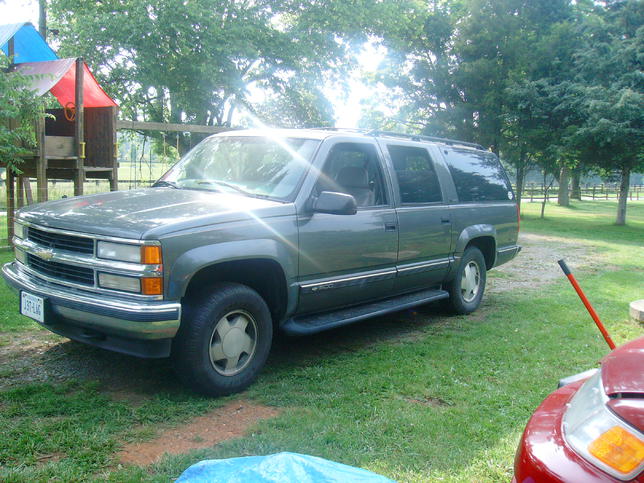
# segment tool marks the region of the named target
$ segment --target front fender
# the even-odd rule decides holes
[[[219,243],[202,246],[189,250],[176,259],[170,270],[171,278],[169,282],[167,298],[171,300],[179,300],[184,294],[192,276],[202,269],[219,263],[239,260],[256,259],[263,259],[272,260],[278,263],[284,272],[287,282],[296,276],[297,259],[285,246],[272,239],[252,239]]]

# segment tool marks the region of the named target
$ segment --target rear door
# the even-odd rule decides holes
[[[450,268],[451,228],[451,221],[440,181],[439,170],[445,168],[442,164],[437,166],[425,144],[412,141],[388,140],[379,140],[382,150],[388,158],[394,174],[394,187],[396,194],[396,209],[399,227],[399,250],[397,262],[397,276],[395,288],[398,293],[439,284],[446,276]]]
[[[454,228],[453,235],[456,251],[460,248],[457,243],[462,230],[473,225],[487,230],[494,236],[496,244],[495,264],[503,263],[512,257],[518,249],[517,245],[518,227],[516,201],[511,185],[499,160],[493,153],[472,149],[447,146],[440,150],[453,180],[453,199],[450,205],[450,210]]]

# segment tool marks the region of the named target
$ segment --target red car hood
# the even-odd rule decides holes
[[[609,396],[620,394],[638,395],[644,399],[644,337],[641,337],[619,347],[602,359],[602,381],[606,392]]]
[[[602,360],[602,381],[606,394],[611,398],[608,405],[615,413],[644,433],[644,337],[640,337],[614,350]]]

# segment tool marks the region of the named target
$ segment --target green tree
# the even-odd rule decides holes
[[[556,74],[558,63],[545,60],[552,59],[550,48],[554,46],[563,60],[566,54],[556,40],[565,36],[565,28],[557,33],[556,28],[569,22],[573,14],[571,2],[566,0],[453,0],[449,1],[434,1],[411,22],[401,38],[389,41],[393,61],[398,60],[387,80],[401,87],[406,94],[407,112],[414,111],[413,121],[424,123],[424,133],[458,138],[479,143],[500,154],[516,168],[518,187],[521,192],[523,177],[530,163],[542,158],[545,151],[542,142],[546,126],[541,124],[549,113],[535,113],[531,101],[538,86],[530,85],[529,81]]]
[[[34,126],[36,122],[43,117],[44,99],[35,96],[35,92],[28,89],[29,83],[25,77],[18,73],[9,71],[9,59],[0,55],[0,161],[16,174],[21,174],[20,166],[23,161],[23,155],[30,153],[36,146]]]
[[[577,149],[581,159],[605,172],[618,172],[620,176],[620,187],[616,224],[625,225],[630,174],[634,171],[644,169],[644,83],[642,79],[642,62],[644,58],[644,9],[642,0],[608,1],[597,7],[586,23],[585,28],[584,43],[576,52],[577,84],[585,121],[570,137]]]
[[[332,121],[330,110],[318,89],[327,81],[351,68],[353,47],[365,41],[375,25],[394,15],[397,9],[393,2],[366,0],[306,2],[299,0],[192,0],[103,0],[99,2],[87,2],[83,0],[49,0],[49,22],[60,31],[59,39],[62,55],[81,55],[92,65],[109,92],[119,100],[125,117],[143,117],[147,120],[222,125],[230,123],[233,111],[241,107],[268,117],[265,121],[289,124],[326,124]],[[269,100],[264,107],[258,97]],[[255,96],[259,89],[265,96]],[[280,110],[286,115],[280,120]]]

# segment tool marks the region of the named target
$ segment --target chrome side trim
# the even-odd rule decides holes
[[[510,251],[516,251],[519,247],[516,245],[512,246],[511,246],[498,249],[497,250],[498,253],[502,253]]]
[[[427,262],[423,262],[406,265],[400,266],[396,268],[399,273],[404,272],[420,272],[437,267],[446,265],[450,263],[450,258],[445,258]]]
[[[333,279],[312,283],[301,284],[300,287],[304,293],[316,292],[324,290],[336,289],[359,284],[365,281],[377,281],[389,279],[399,274],[406,275],[430,270],[439,267],[448,265],[452,261],[452,257],[448,257],[430,262],[420,262],[389,270],[374,272],[362,275],[358,275]]]
[[[366,274],[327,280],[320,282],[301,284],[300,287],[303,292],[307,293],[339,288],[350,286],[357,285],[365,281],[377,281],[384,280],[395,277],[396,273],[396,270],[384,270],[373,273]]]

